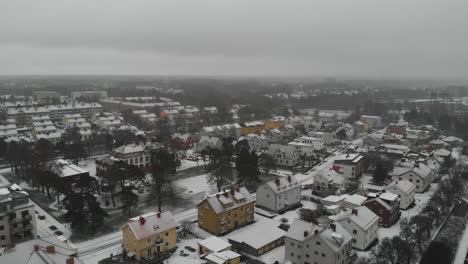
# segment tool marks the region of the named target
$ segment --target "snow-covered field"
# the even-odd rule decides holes
[[[198,166],[196,161],[192,161],[183,159],[181,159],[181,166],[177,168],[177,171],[180,171],[195,167],[200,166],[202,166],[204,164],[203,161],[198,161]]]
[[[215,192],[214,188],[212,188],[208,182],[208,180],[209,174],[204,174],[202,175],[196,176],[182,179],[174,181],[174,184],[185,189],[187,189],[186,193],[192,194],[196,194],[202,192],[207,193],[207,194]]]

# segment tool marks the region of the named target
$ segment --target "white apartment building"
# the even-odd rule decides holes
[[[318,138],[305,136],[302,136],[293,140],[296,142],[311,144],[312,145],[314,150],[319,150],[323,149],[324,145],[324,143],[322,139]]]
[[[294,176],[288,176],[275,179],[264,183],[257,188],[256,199],[256,206],[275,212],[283,212],[291,208],[295,208],[297,206],[301,204],[301,185]]]
[[[4,183],[0,182],[0,246],[4,246],[8,244],[16,244],[23,241],[36,238],[37,231],[36,226],[36,221],[34,205],[30,200],[28,194],[15,184],[11,185],[8,183]],[[1,261],[1,255],[0,257],[0,263]]]

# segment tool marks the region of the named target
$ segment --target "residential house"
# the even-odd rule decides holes
[[[368,208],[373,212],[379,216],[379,225],[386,227],[390,226],[397,222],[401,214],[399,207],[400,200],[397,194],[389,193],[384,193],[380,194],[374,193],[369,193],[368,195],[369,199],[363,203]]]
[[[333,143],[333,138],[334,138],[333,134],[328,132],[314,131],[309,131],[307,134],[309,137],[316,138],[321,140],[323,145],[329,145]]]
[[[126,163],[130,165],[134,165],[140,168],[146,168],[150,167],[151,163],[151,150],[155,148],[156,146],[137,144],[130,144],[126,145],[123,145],[113,150],[113,156],[122,160]]]
[[[248,141],[249,145],[251,148],[251,150],[257,150],[255,151],[266,149],[268,148],[268,143],[264,135],[253,134],[249,134],[247,135],[239,138],[238,142],[244,139]]]
[[[400,179],[405,179],[412,183],[416,185],[415,192],[422,193],[429,187],[430,183],[434,180],[435,176],[435,172],[423,163],[415,162],[400,162],[393,170],[392,174],[395,178]]]
[[[345,177],[339,174],[334,170],[330,169],[331,170],[325,170],[321,171],[314,175],[313,179],[313,183],[316,189],[323,190],[344,190],[346,187],[346,182],[347,182]]]
[[[363,206],[350,209],[345,209],[336,215],[329,216],[330,220],[331,220],[342,225],[345,230],[352,236],[352,247],[359,250],[367,250],[377,239],[378,230],[379,224],[379,217],[373,212],[365,206]]]
[[[388,154],[388,155],[392,155],[398,157],[402,157],[410,150],[408,146],[404,145],[394,144],[381,144],[378,148],[378,152]]]
[[[345,195],[345,199],[341,201],[341,206],[345,208],[354,208],[362,206],[367,199],[367,198],[361,195],[357,194],[352,194],[354,195]]]
[[[390,123],[386,128],[386,133],[391,134],[405,135],[406,131],[406,125],[397,123]]]
[[[261,223],[251,225],[246,227],[239,231],[234,234],[228,236],[228,240],[232,245],[235,250],[239,252],[243,252],[253,256],[259,256],[268,252],[284,244],[284,236],[286,232],[278,227],[278,222],[274,220],[270,219],[263,219]]]
[[[303,143],[295,141],[291,142],[289,142],[288,145],[289,146],[293,148],[302,156],[309,156],[313,155],[314,151],[314,147],[313,144],[307,143]]]
[[[288,145],[272,144],[269,146],[268,153],[273,157],[274,157],[276,164],[279,165],[283,166],[292,167],[296,166],[299,162],[299,153],[296,149]]]
[[[382,118],[379,116],[362,115],[360,118],[360,121],[366,124],[371,128],[381,128],[383,124],[382,122]]]
[[[272,129],[265,132],[264,135],[266,139],[269,143],[278,143],[282,141],[283,139],[283,133],[279,130],[281,129],[274,128],[276,129]]]
[[[245,122],[241,124],[241,135],[244,136],[248,134],[258,134],[262,131],[265,130],[265,122],[263,121],[253,121],[251,122]]]
[[[351,241],[352,237],[341,225],[337,223],[331,224],[327,227],[320,226],[315,224],[296,219],[291,225],[285,237],[285,260],[295,264],[319,263],[328,264],[349,264],[351,261],[351,249],[352,245]]]
[[[172,139],[176,146],[177,146],[183,149],[188,149],[193,148],[196,144],[197,143],[195,139],[187,133],[183,134],[178,133],[174,133],[172,136]]]
[[[280,213],[288,210],[292,208],[295,208],[301,205],[301,185],[294,176],[289,176],[285,177],[281,177],[264,183],[257,188],[256,197],[256,206],[259,207],[264,208],[271,211]]]
[[[36,238],[37,232],[36,224],[35,205],[30,201],[28,193],[24,191],[16,184],[11,185],[10,183],[6,181],[0,183],[0,247],[17,243]],[[0,262],[5,263],[3,258],[0,254]]]
[[[398,195],[400,199],[400,209],[404,209],[403,210],[407,209],[414,204],[415,200],[414,196],[416,188],[416,186],[412,183],[406,180],[400,179],[402,180],[397,180],[393,181],[388,185],[384,187],[384,191],[392,193]]]
[[[463,143],[463,140],[457,137],[453,136],[449,136],[442,138],[442,141],[448,144],[449,144],[449,146],[453,148],[459,146]]]
[[[323,149],[324,145],[324,144],[323,140],[319,138],[302,136],[295,139],[293,140],[296,142],[310,144],[312,145],[314,150],[319,150]]]
[[[255,200],[244,186],[237,189],[233,189],[215,194],[207,197],[197,205],[198,211],[198,226],[203,229],[215,235],[224,234],[253,222],[254,220],[254,206]]]
[[[361,176],[364,169],[364,156],[356,153],[354,154],[344,154],[335,158],[333,165],[333,169],[339,173],[340,174],[347,178],[358,178]]]
[[[122,229],[123,236],[122,238],[122,242],[124,253],[129,257],[134,257],[138,260],[145,260],[149,262],[157,255],[167,251],[175,250],[176,246],[176,233],[177,223],[172,215],[169,211],[164,212],[153,212],[149,213],[129,219],[129,221]]]

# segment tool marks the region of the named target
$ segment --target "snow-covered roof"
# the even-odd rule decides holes
[[[396,180],[398,181],[394,181],[390,184],[385,187],[386,190],[388,190],[392,188],[397,188],[401,190],[402,192],[407,193],[408,193],[415,188],[415,185],[412,183],[406,180]]]
[[[444,138],[441,140],[448,143],[460,142],[463,141],[463,140],[457,137],[453,136],[448,136]]]
[[[346,197],[345,200],[347,202],[356,205],[362,205],[367,199],[367,198],[361,195],[357,194],[353,194],[353,195]]]
[[[337,203],[346,199],[349,195],[344,195],[338,196],[334,195],[330,195],[328,196],[321,199],[321,200],[325,202],[336,203]]]
[[[286,235],[286,237],[299,241],[305,241],[311,239],[315,236],[319,235],[321,240],[325,242],[335,253],[341,250],[348,244],[351,239],[351,235],[338,223],[335,223],[335,230],[330,228],[326,228],[310,223],[303,221],[304,220],[295,219],[291,225]],[[319,234],[314,234],[316,230]]]
[[[387,192],[380,194],[379,198],[380,197],[383,200],[389,201],[393,201],[397,200],[399,196],[395,194]]]
[[[230,210],[237,208],[246,204],[254,202],[255,200],[245,187],[241,187],[241,188],[223,192],[208,196],[206,199],[210,205],[217,214]],[[242,195],[241,200],[237,200],[234,198],[240,198],[239,195]]]
[[[16,244],[14,250],[3,253],[0,257],[0,263],[36,264],[67,263],[67,259],[73,258],[75,264],[84,263],[80,260],[73,256],[77,254],[77,250],[71,247],[65,242],[61,241],[55,236],[50,236],[46,237],[43,237],[30,240]],[[47,246],[53,246],[55,251],[52,253],[47,253]],[[35,246],[38,246],[39,251],[35,251]]]
[[[337,157],[334,161],[336,163],[344,162],[348,162],[357,163],[363,159],[363,156],[358,153],[353,153],[355,154],[343,154]]]
[[[446,157],[450,156],[451,154],[451,152],[445,149],[437,149],[439,150],[435,150],[434,153],[435,156]]]
[[[139,216],[129,219],[128,226],[135,236],[137,240],[141,240],[154,235],[177,227],[177,223],[172,215],[170,211],[160,213],[152,212]],[[140,221],[140,218],[144,218],[144,221]]]
[[[261,223],[257,224],[249,225],[243,228],[238,232],[233,235],[229,236],[229,241],[234,241],[241,244],[244,243],[256,249],[259,249],[283,237],[286,233],[285,231],[277,227],[279,222],[269,219],[262,219]]]
[[[90,173],[88,171],[69,162],[63,159],[58,159],[54,161],[52,161],[54,165],[52,167],[58,175],[60,177],[68,177],[81,174],[88,173]]]
[[[121,154],[127,154],[141,152],[145,150],[145,146],[144,145],[136,144],[131,144],[129,145],[123,145],[113,150],[115,152]]]
[[[224,264],[229,262],[229,260],[235,259],[240,257],[241,255],[235,252],[230,250],[226,250],[226,251],[212,253],[206,256],[205,258],[211,262],[218,264]]]
[[[414,165],[414,167],[401,166],[395,167],[394,167],[393,171],[393,175],[396,176],[400,176],[409,172],[413,172],[414,173],[422,178],[426,178],[428,176],[432,173],[432,170],[426,165],[422,163],[417,164],[419,165]]]
[[[198,242],[199,245],[203,247],[208,249],[213,252],[218,252],[226,249],[227,248],[231,247],[231,244],[222,239],[215,236],[212,236],[208,238]]]
[[[366,207],[365,206],[361,206],[353,209],[344,209],[343,211],[336,215],[329,216],[330,219],[336,221],[340,222],[342,221],[349,220],[355,223],[364,230],[368,230],[379,218],[376,214]]]
[[[282,177],[272,180],[269,181],[263,184],[267,186],[276,193],[282,193],[291,190],[291,189],[300,188],[301,186],[300,184],[294,176],[290,176],[286,177]]]

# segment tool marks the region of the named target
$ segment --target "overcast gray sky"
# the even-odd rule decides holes
[[[323,0],[264,0],[173,0],[169,1],[149,0],[32,0],[28,1],[11,0],[0,2],[0,74],[132,74],[237,75],[280,75],[345,76],[387,78],[465,78],[468,71],[468,0]]]

